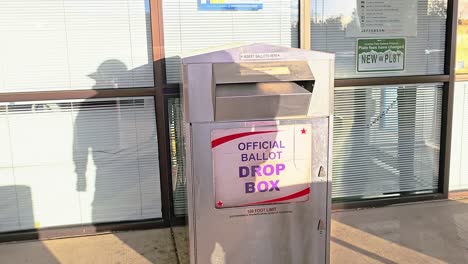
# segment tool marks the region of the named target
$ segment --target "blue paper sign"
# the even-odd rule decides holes
[[[198,0],[198,10],[203,11],[257,11],[263,9],[263,4],[261,0],[244,0],[246,1],[238,0]]]

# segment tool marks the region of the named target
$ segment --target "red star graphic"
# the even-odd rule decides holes
[[[301,131],[300,129],[301,133],[302,134],[306,134],[306,130],[307,131],[304,127]]]
[[[223,206],[223,202],[222,201],[218,201],[217,203],[218,207],[222,207]]]

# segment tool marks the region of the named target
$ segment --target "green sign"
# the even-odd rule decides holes
[[[370,72],[393,71],[405,71],[406,42],[405,38],[390,38],[388,39],[357,39],[357,59],[356,64],[357,68],[357,72]]]

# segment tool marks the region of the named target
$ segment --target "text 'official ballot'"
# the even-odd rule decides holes
[[[287,125],[256,127],[254,131],[250,128],[221,129],[213,130],[211,134],[212,142],[213,163],[215,187],[215,207],[222,208],[253,205],[307,201],[309,197],[311,176],[310,165],[312,141],[312,129],[310,124],[302,124],[300,125]]]

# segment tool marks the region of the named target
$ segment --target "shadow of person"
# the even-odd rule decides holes
[[[34,229],[36,222],[34,214],[31,188],[26,185],[2,185],[0,188],[0,232],[7,232],[17,230],[27,230]],[[31,237],[31,239],[35,239],[39,236]]]
[[[100,64],[100,65],[97,69],[97,71],[88,75],[91,79],[95,80],[95,85],[91,88],[96,89],[103,89],[129,87],[129,82],[131,79],[127,67],[124,63],[119,60],[111,59],[112,60],[107,60]]]
[[[73,159],[76,178],[76,189],[79,194],[82,224],[92,224],[95,232],[113,231],[125,229],[125,226],[110,224],[111,223],[130,221],[153,220],[161,217],[162,213],[161,207],[160,176],[158,169],[158,150],[154,108],[154,100],[150,97],[120,97],[118,98],[91,98],[81,102],[73,102],[74,127],[73,136]],[[136,83],[131,83],[133,77],[138,75],[142,68],[127,69],[124,63],[117,60],[109,60],[102,63],[95,72],[87,76],[95,80],[94,89],[101,89],[134,87]],[[158,234],[162,237],[155,236],[130,234],[124,235],[114,235],[120,240],[147,260],[152,261],[167,255],[162,253],[167,247],[158,247],[166,238],[163,232],[150,231],[151,234]],[[151,228],[152,225],[145,223],[144,228]],[[140,67],[149,67],[145,65]]]
[[[77,178],[76,183],[76,190],[80,193],[81,199],[86,202],[81,204],[82,208],[82,223],[98,223],[123,220],[128,220],[126,214],[140,213],[139,206],[134,205],[133,193],[139,189],[131,187],[139,182],[129,182],[128,177],[120,177],[126,173],[131,173],[130,169],[138,167],[138,161],[132,159],[137,147],[126,144],[125,140],[121,140],[122,135],[125,131],[124,127],[129,121],[128,113],[124,109],[129,106],[127,101],[118,99],[98,100],[90,99],[75,105],[76,118],[74,124],[73,159]],[[125,87],[129,75],[126,65],[118,60],[109,60],[102,63],[98,68],[96,72],[89,75],[96,82],[92,89],[114,88]],[[90,216],[86,209],[86,203],[92,199]]]

